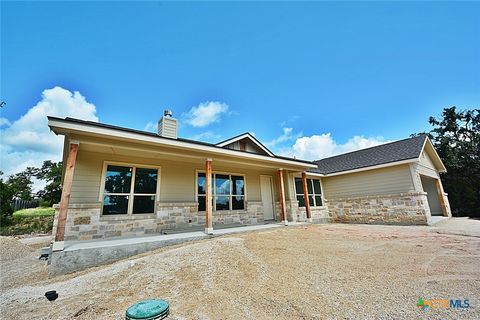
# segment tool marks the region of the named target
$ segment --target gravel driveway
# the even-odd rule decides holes
[[[480,319],[480,237],[442,233],[442,227],[405,227],[331,224],[281,228],[222,237],[165,248],[112,264],[46,280],[46,267],[36,259],[38,254],[25,249],[20,256],[9,261],[2,261],[1,314],[6,319],[122,319],[125,309],[133,303],[144,298],[155,297],[166,299],[170,303],[171,319],[412,319],[416,318],[449,319]],[[470,308],[463,310],[448,308],[421,310],[416,306],[418,299],[470,299]],[[57,290],[60,298],[50,303],[42,296],[46,290]],[[15,271],[3,272],[7,266]]]

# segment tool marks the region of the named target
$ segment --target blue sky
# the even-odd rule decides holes
[[[187,138],[198,138],[209,141],[221,140],[245,131],[251,131],[277,153],[307,158],[316,158],[409,136],[413,132],[428,130],[427,117],[440,114],[443,107],[455,105],[461,108],[478,107],[480,99],[480,3],[410,2],[327,3],[323,2],[250,2],[246,3],[218,2],[175,3],[147,2],[32,2],[1,2],[1,99],[8,103],[2,110],[2,170],[9,172],[28,164],[36,164],[40,158],[59,155],[58,140],[51,143],[57,147],[48,149],[49,139],[43,125],[44,114],[49,112],[62,116],[70,115],[127,127],[152,130],[150,123],[156,122],[166,107],[170,108],[181,121],[179,136]],[[218,121],[202,121],[196,118],[200,110],[210,112]],[[43,123],[29,134],[25,134],[33,121]],[[44,139],[44,149],[28,144]],[[22,144],[14,136],[25,135]]]

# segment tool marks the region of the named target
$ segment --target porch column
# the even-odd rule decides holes
[[[62,189],[61,199],[59,209],[59,213],[57,226],[55,238],[55,241],[64,241],[65,233],[65,226],[66,222],[70,196],[71,194],[71,190],[77,154],[78,152],[79,142],[71,140],[69,146],[69,150]]]
[[[302,172],[302,181],[304,198],[305,202],[306,214],[307,221],[310,222],[311,216],[309,199],[308,195],[308,191],[306,173],[304,172]]]
[[[283,169],[279,169],[278,172],[279,197],[280,199],[281,218],[285,225],[288,225],[288,220],[286,216],[286,212],[285,195],[284,185],[283,174]]]
[[[445,200],[445,197],[443,187],[441,182],[440,179],[435,179],[435,183],[438,195],[439,200],[442,208],[442,212],[444,216],[448,217],[449,215]]]
[[[205,233],[208,234],[213,234],[212,210],[212,188],[211,190],[212,182],[212,159],[207,159],[205,164],[206,198],[206,211],[205,209],[206,216],[206,220]]]

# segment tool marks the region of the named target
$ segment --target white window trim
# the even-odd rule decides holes
[[[156,205],[160,198],[161,172],[161,166],[143,164],[126,162],[108,161],[103,161],[102,173],[101,178],[99,197],[99,201],[101,202],[101,216],[103,216],[103,201],[105,194],[105,181],[107,169],[108,165],[114,165],[121,166],[132,167],[132,175],[131,184],[128,202],[127,214],[113,214],[105,215],[105,217],[116,216],[134,216],[149,215],[156,214],[156,212],[146,213],[141,213],[133,214],[133,196],[135,195],[139,196],[146,195],[154,195],[152,194],[146,194],[134,193],[134,185],[136,169],[139,168],[144,168],[157,169],[157,184],[156,189],[154,207],[155,211]],[[127,193],[108,193],[111,195],[124,195]]]
[[[214,176],[217,174],[233,176],[239,176],[243,177],[245,194],[243,195],[244,199],[244,209],[232,209],[232,183],[230,183],[230,194],[228,195],[230,199],[229,202],[229,210],[218,210],[218,212],[241,212],[247,210],[247,187],[246,174],[220,171],[212,171],[212,187],[213,185],[212,199],[216,198],[215,197],[215,189],[216,189]],[[198,202],[198,173],[205,173],[205,170],[196,169],[195,172],[195,202],[199,203]],[[212,209],[213,212],[217,212],[215,200],[214,202],[213,200]],[[202,211],[198,210],[198,212],[206,212]]]
[[[319,180],[321,190],[321,194],[315,194],[317,193],[310,194],[309,192],[308,196],[313,196],[313,198],[314,204],[310,203],[310,207],[319,208],[325,206],[324,191],[323,187],[322,180],[321,178],[317,176],[313,177],[309,177],[307,174],[307,179],[314,180]],[[293,179],[293,189],[295,197],[295,200],[297,200],[297,196],[302,195],[300,196],[304,196],[303,191],[301,194],[297,193],[295,181],[295,178],[299,178],[301,179],[302,177],[298,175],[294,175],[292,181]],[[317,196],[320,195],[322,202],[321,206],[316,205],[315,195],[316,196]],[[314,187],[312,184],[312,191],[314,192]],[[307,191],[308,193],[308,189],[307,187]],[[300,207],[303,208],[305,207]]]

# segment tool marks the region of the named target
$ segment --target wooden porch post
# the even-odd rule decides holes
[[[205,233],[208,234],[213,234],[212,210],[212,187],[211,189],[212,183],[212,159],[207,159],[205,164],[205,168],[206,190],[206,211],[205,209],[206,216],[206,220]]]
[[[447,207],[445,201],[443,187],[439,178],[437,179],[435,179],[435,183],[438,195],[439,200],[442,208],[442,211],[443,215],[448,217],[448,212]]]
[[[65,233],[65,226],[66,222],[70,196],[71,194],[71,190],[77,154],[78,153],[79,141],[70,141],[69,150],[62,189],[61,199],[59,209],[59,213],[57,226],[56,230],[55,241],[64,241]]]
[[[279,169],[278,172],[278,179],[280,204],[282,222],[284,222],[286,226],[287,224],[288,226],[288,221],[286,215],[286,211],[284,186],[283,173],[283,169]]]
[[[309,199],[308,195],[308,191],[306,173],[304,172],[302,172],[302,178],[303,192],[305,201],[306,215],[307,221],[309,221],[310,223],[311,216]]]

